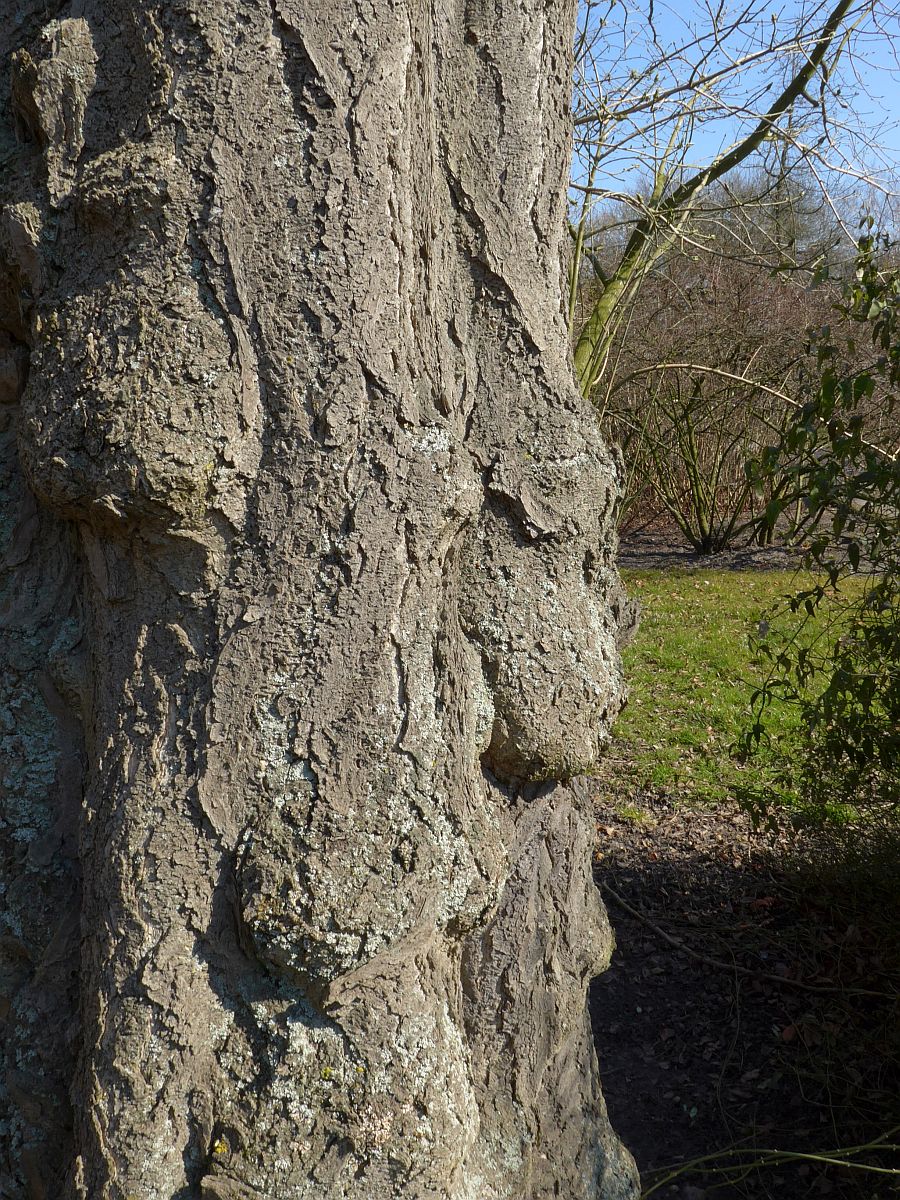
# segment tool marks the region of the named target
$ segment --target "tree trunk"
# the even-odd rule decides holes
[[[589,874],[592,821],[559,781],[591,768],[623,695],[617,645],[628,614],[614,566],[615,466],[574,386],[560,309],[562,220],[569,142],[571,0],[461,0],[425,5],[386,0],[184,0],[176,5],[130,0],[0,0],[0,27],[7,33],[0,119],[0,389],[4,462],[1,686],[4,1074],[0,1195],[102,1199],[633,1198],[634,1168],[607,1125],[585,1010],[586,982],[607,963],[612,938]]]

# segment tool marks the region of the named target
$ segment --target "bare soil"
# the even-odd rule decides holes
[[[690,810],[649,794],[642,800],[643,819],[623,818],[612,805],[597,802],[596,878],[616,931],[617,947],[610,970],[591,985],[591,1011],[602,1079],[613,1126],[634,1153],[647,1186],[660,1168],[739,1146],[820,1153],[866,1140],[869,1128],[884,1130],[899,1081],[891,1072],[884,1023],[896,1015],[896,1002],[864,993],[891,993],[878,934],[843,922],[822,897],[804,887],[795,837],[756,834],[738,810]],[[879,1186],[879,1177],[812,1161],[762,1171],[738,1183],[692,1171],[654,1193],[661,1199],[819,1197],[860,1200],[900,1194]],[[735,1166],[724,1159],[708,1166]]]
[[[660,526],[623,535],[619,555],[619,565],[625,568],[656,569],[739,570],[793,570],[801,565],[803,552],[776,545],[761,547],[755,545],[734,547],[716,554],[701,555],[680,539],[676,530]]]

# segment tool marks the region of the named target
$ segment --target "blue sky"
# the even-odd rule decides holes
[[[900,177],[900,69],[897,58],[900,43],[900,3],[877,4],[880,15],[876,21],[870,11],[862,15],[850,52],[844,55],[830,81],[841,93],[828,101],[833,114],[852,129],[837,136],[838,151],[830,156],[839,164],[842,152],[845,166],[863,165],[884,176]],[[607,95],[619,95],[631,68],[641,71],[654,49],[649,37],[649,15],[652,10],[656,42],[655,53],[667,52],[712,28],[708,4],[695,0],[641,0],[640,4],[603,1],[603,13],[608,19],[598,45],[598,62],[603,71],[610,71],[606,84]],[[816,0],[785,0],[781,4],[759,0],[751,6],[757,23],[733,42],[734,53],[741,53],[788,28],[804,13],[814,13],[810,26],[818,30],[832,5]],[[741,129],[751,127],[751,119],[726,118],[702,122],[693,140],[687,161],[693,166],[704,164],[733,142]],[[609,163],[608,180],[630,190],[630,173],[636,178],[644,167],[629,166],[627,153]],[[777,71],[790,72],[791,60],[787,54],[769,78],[770,90],[757,98],[755,110],[764,109],[783,84]],[[824,132],[811,107],[801,103],[800,109],[811,122],[807,141],[818,140]],[[712,6],[726,20],[729,14],[746,9],[748,0],[740,5],[714,2]],[[631,146],[636,164],[641,159],[640,138]],[[751,85],[755,74],[750,70],[743,78]],[[672,77],[661,76],[661,87],[672,82]],[[726,99],[737,94],[730,86],[724,93]],[[860,13],[873,6],[860,4]],[[829,130],[836,135],[837,127],[829,124]]]
[[[838,66],[850,102],[864,129],[877,129],[882,149],[893,152],[895,163],[900,159],[900,68],[897,57],[900,46],[900,7],[884,5],[886,11],[893,9],[893,16],[888,16],[881,29],[871,18],[862,21],[851,52]],[[689,27],[700,30],[708,26],[707,5],[693,0],[683,0],[676,4],[655,3],[655,22],[661,42],[683,40]],[[792,2],[763,5],[769,14],[776,13],[781,25],[795,20],[808,5]]]

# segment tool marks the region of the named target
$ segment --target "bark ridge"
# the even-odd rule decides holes
[[[607,1125],[585,1011],[586,983],[608,960],[612,936],[589,875],[591,821],[561,781],[591,768],[624,697],[618,647],[629,616],[614,564],[617,468],[574,386],[560,307],[562,205],[569,154],[570,0],[458,0],[420,5],[392,0],[186,0],[176,5],[119,0],[0,1],[0,27],[12,33],[0,70],[0,450],[2,454],[0,734],[10,764],[2,780],[0,990],[4,1023],[0,1195],[101,1200],[399,1198],[414,1200],[632,1199],[634,1168]]]

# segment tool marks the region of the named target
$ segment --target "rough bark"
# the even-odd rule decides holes
[[[0,92],[0,385],[3,474],[0,684],[3,1057],[0,1196],[105,1200],[381,1198],[626,1200],[637,1193],[632,1165],[606,1123],[585,1011],[586,982],[607,962],[612,937],[589,875],[591,821],[559,781],[590,768],[623,697],[617,643],[628,616],[613,562],[616,468],[574,387],[559,304],[572,8],[570,1],[190,0],[170,5],[124,0],[0,0],[4,46]]]

